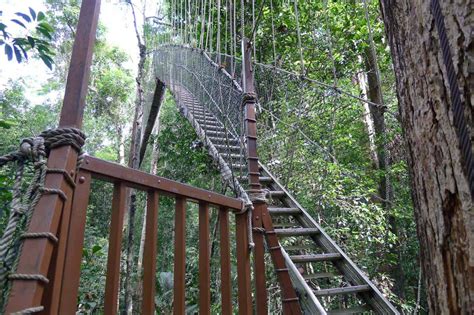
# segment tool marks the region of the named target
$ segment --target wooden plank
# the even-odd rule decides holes
[[[103,160],[90,156],[86,156],[83,164],[82,169],[89,171],[93,177],[107,181],[112,182],[119,180],[124,182],[127,186],[143,190],[155,189],[159,190],[162,194],[175,196],[180,195],[186,197],[188,201],[198,202],[202,201],[218,207],[223,206],[227,207],[235,211],[240,211],[242,208],[242,200],[229,197],[213,192],[191,186],[130,168],[111,162]]]
[[[239,304],[238,314],[243,315],[253,314],[253,310],[251,294],[250,263],[250,252],[248,244],[248,211],[242,214],[236,215],[236,242],[237,264],[238,286],[238,306]]]
[[[157,247],[158,227],[158,219],[159,196],[158,191],[154,190],[148,192],[147,197],[146,221],[145,234],[145,240],[143,256],[143,291],[142,310],[142,314],[154,315],[155,311],[155,284]]]
[[[58,312],[59,307],[62,283],[63,283],[63,274],[65,266],[67,243],[67,239],[69,232],[71,222],[70,221],[71,217],[72,197],[74,192],[73,187],[69,186],[62,192],[71,197],[66,200],[63,207],[61,215],[58,236],[59,241],[54,248],[53,254],[48,273],[49,284],[46,288],[42,301],[46,313],[54,314]]]
[[[263,225],[261,217],[262,213],[262,207],[267,205],[260,203],[254,203],[254,209],[252,213],[253,238],[255,246],[254,249],[254,271],[256,306],[256,310],[257,314],[268,314],[267,299],[266,276],[265,260],[264,233],[258,231],[258,229],[263,229]]]
[[[207,203],[202,203],[202,201],[199,205],[199,314],[208,315],[210,314],[210,264],[209,219],[209,208]]]
[[[284,208],[274,207],[270,207],[268,208],[271,215],[294,215],[301,214],[301,211],[297,208]]]
[[[104,314],[109,315],[117,314],[117,307],[118,309],[117,301],[119,290],[120,263],[121,251],[122,233],[124,217],[126,206],[126,201],[127,191],[126,186],[122,183],[116,183],[114,186],[112,205],[112,214],[110,226],[109,242],[109,246],[107,262],[107,269],[105,293],[104,304]]]
[[[221,274],[221,311],[222,315],[232,315],[232,290],[231,269],[230,246],[230,240],[229,223],[228,210],[224,207],[220,207],[219,212],[220,241],[220,252]]]
[[[319,290],[315,290],[314,293],[317,296],[342,295],[340,294],[351,294],[370,291],[371,289],[369,285],[359,285],[355,286],[337,288],[323,289]]]
[[[316,262],[332,261],[342,259],[342,256],[338,253],[330,253],[326,254],[322,254],[302,255],[298,255],[290,256],[291,260],[295,263]]]
[[[174,311],[173,309],[175,315],[184,315],[186,307],[185,304],[185,245],[186,203],[186,199],[180,197],[176,197],[175,216],[175,244],[174,267]]]
[[[282,237],[299,236],[305,236],[316,235],[320,233],[320,230],[316,228],[287,228],[283,229],[279,229],[275,230],[275,231],[277,235]]]
[[[77,176],[75,190],[71,208],[70,227],[67,239],[66,251],[61,290],[61,295],[58,314],[74,314],[77,309],[77,298],[80,280],[80,270],[82,258],[84,238],[86,223],[87,208],[89,200],[91,180],[90,172],[80,171]]]

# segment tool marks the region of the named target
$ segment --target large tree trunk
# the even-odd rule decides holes
[[[138,28],[134,5],[130,2],[128,2],[132,11],[135,31],[137,39],[139,51],[139,58],[136,81],[136,88],[135,111],[131,139],[131,145],[128,166],[135,169],[139,168],[140,161],[139,157],[142,133],[143,123],[144,91],[143,86],[143,79],[145,76],[145,65],[147,54],[145,44],[142,42]],[[125,312],[130,315],[134,313],[133,306],[133,289],[132,280],[135,273],[133,262],[133,251],[136,205],[136,192],[132,189],[130,192],[128,206],[129,206],[128,217],[128,233],[126,247],[127,258],[126,261],[126,273],[124,278],[125,294],[125,300],[124,302]]]
[[[457,74],[449,81],[434,17],[430,9],[430,1],[392,0],[381,0],[384,21],[390,44],[397,81],[397,89],[402,123],[404,128],[413,187],[413,196],[424,278],[426,282],[430,314],[472,314],[474,303],[474,216],[472,188],[468,178],[467,155],[472,154],[473,124],[473,93],[474,79],[472,72],[474,46],[472,39],[474,20],[474,10],[472,0],[440,0],[449,43],[448,48],[452,57],[447,63],[452,63]],[[453,116],[453,104],[450,89],[457,80],[464,108],[463,115]],[[465,143],[469,149],[461,151],[458,133],[461,120],[472,129]]]

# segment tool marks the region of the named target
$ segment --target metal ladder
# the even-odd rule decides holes
[[[329,236],[324,231],[308,213],[278,181],[265,166],[260,163],[260,182],[265,189],[270,200],[269,209],[275,229],[275,233],[279,237],[285,259],[293,284],[299,295],[300,304],[305,314],[400,314],[396,309],[368,278]],[[193,95],[183,88],[171,89],[182,110],[189,112],[186,116],[195,127],[196,123],[207,137],[207,144],[213,146],[227,163],[229,168],[238,171],[243,166],[235,161],[241,160],[239,155],[240,145],[239,139],[226,129],[219,119],[197,102]],[[248,178],[244,175],[238,178],[243,184]]]

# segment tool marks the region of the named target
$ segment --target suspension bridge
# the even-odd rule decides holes
[[[232,314],[234,304],[239,314],[268,314],[265,252],[270,254],[278,283],[283,314],[399,314],[395,308],[373,283],[300,204],[292,194],[259,159],[257,147],[260,131],[257,113],[289,99],[301,105],[330,92],[347,97],[345,103],[364,101],[372,106],[381,106],[326,84],[287,72],[276,67],[252,62],[253,45],[243,36],[241,58],[216,51],[211,52],[184,44],[163,43],[156,47],[153,56],[154,73],[158,80],[155,98],[158,106],[166,87],[171,92],[181,113],[191,124],[234,194],[233,198],[189,186],[92,157],[82,155],[80,149],[84,141],[80,128],[98,15],[99,0],[83,0],[59,128],[23,143],[22,150],[1,162],[34,163],[36,175],[26,197],[16,193],[13,200],[17,206],[10,217],[12,231],[17,221],[26,216],[27,229],[19,238],[20,248],[18,257],[9,257],[14,263],[2,267],[0,280],[8,289],[4,311],[9,314],[75,314],[80,276],[80,264],[84,239],[86,211],[92,179],[112,182],[114,187],[104,306],[104,314],[116,314],[120,271],[121,235],[128,188],[146,191],[148,197],[143,282],[142,313],[154,315],[155,291],[157,217],[159,195],[167,195],[175,198],[174,314],[184,314],[186,306],[185,267],[185,214],[187,202],[199,203],[199,314],[210,314],[209,207],[218,208],[220,236],[221,314]],[[236,303],[232,298],[229,215],[235,215],[235,233],[238,295]],[[8,248],[13,243],[13,235],[2,239],[2,248]],[[150,111],[147,124],[154,123],[158,111]],[[320,145],[321,152],[330,160],[332,153]],[[20,171],[17,178],[20,189],[22,177]],[[234,25],[233,42],[237,38]],[[204,42],[204,32],[199,41]],[[251,24],[254,29],[256,17]]]

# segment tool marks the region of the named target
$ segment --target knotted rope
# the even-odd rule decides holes
[[[241,211],[236,213],[237,215],[242,214],[249,212],[248,219],[248,228],[247,232],[248,232],[249,247],[252,251],[255,246],[253,239],[253,231],[262,232],[266,231],[262,228],[253,228],[252,219],[252,212],[254,209],[253,203],[257,202],[261,202],[268,203],[267,195],[269,195],[269,190],[265,189],[260,191],[251,190],[247,191],[248,197],[247,199],[242,198],[243,204],[242,202],[242,207]]]
[[[28,238],[45,238],[54,243],[59,242],[55,234],[48,232],[33,232],[20,235],[21,231],[28,228],[32,215],[33,210],[43,194],[56,194],[65,202],[68,198],[62,190],[44,187],[45,178],[47,173],[61,173],[70,185],[74,188],[74,180],[66,170],[58,169],[47,169],[46,160],[51,150],[66,145],[71,146],[78,152],[77,165],[77,171],[83,160],[82,146],[85,142],[85,135],[77,128],[59,128],[44,131],[36,137],[25,138],[21,142],[18,150],[0,157],[0,168],[10,163],[16,163],[15,181],[14,181],[10,215],[6,227],[0,240],[0,287],[5,288],[0,303],[4,309],[9,286],[6,281],[15,279],[41,281],[48,284],[49,280],[42,274],[16,274],[12,272],[16,267],[22,246],[18,241]],[[29,164],[33,166],[33,176],[24,194],[22,190],[25,168]],[[41,311],[43,306],[21,310],[18,314],[29,314]]]

